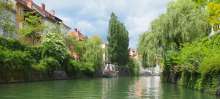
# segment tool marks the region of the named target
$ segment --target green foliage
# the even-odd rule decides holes
[[[79,71],[81,66],[83,65],[81,64],[80,63],[80,62],[76,60],[69,60],[68,66],[69,65],[67,68],[67,71],[73,73]]]
[[[182,71],[199,72],[201,72],[203,74],[202,72],[209,71],[210,68],[212,68],[214,69],[211,65],[217,63],[214,61],[219,61],[214,59],[217,59],[219,56],[220,51],[219,53],[220,46],[219,48],[220,37],[218,36],[216,36],[210,39],[206,38],[205,38],[201,40],[196,41],[190,44],[185,44],[184,46],[179,53],[178,57],[178,64],[180,64],[181,68]],[[200,71],[198,70],[202,68],[205,68]],[[210,65],[208,65],[209,63]]]
[[[137,60],[131,59],[129,59],[128,66],[129,70],[131,74],[131,75],[138,76],[139,74],[140,69],[139,66],[140,68],[139,64],[140,65]]]
[[[219,21],[220,13],[220,4],[214,3],[209,3],[208,6],[208,10],[209,16],[208,20],[211,25],[213,25],[220,24],[220,19]]]
[[[0,50],[0,63],[2,68],[1,70],[2,72],[6,72],[8,70],[22,70],[31,65],[31,62],[33,62],[33,59],[29,53],[21,51],[13,51],[8,49],[2,48]]]
[[[74,47],[79,54],[80,56],[80,60],[78,62],[74,61],[71,61],[72,66],[71,68],[75,67],[74,68],[74,70],[78,70],[78,72],[80,71],[84,73],[93,73],[97,70],[102,66],[102,57],[103,53],[102,55],[101,43],[101,39],[99,37],[95,36],[92,37],[84,41],[79,41],[74,44],[79,44],[74,46]]]
[[[172,63],[176,63],[175,65],[173,64],[166,66],[168,68],[163,70],[166,71],[170,71],[170,73],[173,73],[178,72],[182,74],[180,75],[179,76],[179,84],[184,85],[184,86],[200,90],[205,90],[213,94],[217,91],[217,88],[219,81],[215,79],[217,79],[219,74],[220,74],[220,67],[219,69],[220,63],[219,61],[220,57],[220,46],[219,48],[220,42],[220,35],[218,35],[211,38],[204,38],[200,40],[194,41],[193,43],[189,43],[185,44],[183,48],[175,55],[175,60],[171,60]],[[172,58],[172,55],[168,57]],[[172,71],[175,70],[177,71]]]
[[[50,32],[52,33],[47,33],[44,37],[42,43],[43,50],[42,55],[44,57],[52,57],[56,59],[57,60],[62,63],[64,60],[66,56],[67,58],[67,48],[65,44],[64,38],[63,38],[62,34],[55,32]]]
[[[99,37],[95,36],[90,38],[86,41],[85,46],[85,51],[82,56],[81,61],[84,62],[84,66],[85,64],[86,68],[87,66],[89,71],[93,71],[93,72],[101,66],[102,66],[102,60],[103,56],[102,58],[103,53],[102,55],[101,43],[101,39]]]
[[[19,42],[15,40],[9,39],[3,38],[5,37],[0,37],[0,46],[2,46],[8,49],[15,50],[25,50],[27,47],[24,45],[23,45]]]
[[[220,1],[218,0],[191,0],[202,6],[205,6],[209,3],[213,3],[211,2],[216,3],[220,3]]]
[[[11,10],[13,5],[13,4],[11,0],[3,1],[4,0],[0,1],[0,11],[6,9]]]
[[[211,57],[208,57],[204,58],[204,59],[201,64],[200,71],[202,75],[212,74],[215,75],[220,73],[220,60],[219,62],[220,58],[220,52],[218,48],[217,52],[216,50],[214,55],[213,53]]]
[[[142,38],[140,38],[138,51],[141,56],[143,66],[146,67],[155,67],[158,60],[159,60],[160,54],[161,49],[160,48],[156,48],[157,44],[159,44],[158,40],[153,36],[157,36],[155,35],[154,34],[149,32],[146,32],[140,36]]]
[[[0,40],[0,71],[1,79],[5,81],[9,81],[13,78],[19,75],[22,75],[23,79],[24,80],[28,80],[30,75],[31,67],[32,63],[35,63],[35,61],[34,57],[30,54],[28,50],[29,48],[21,44],[17,41],[9,39],[5,39],[1,37]],[[14,78],[17,79],[19,78]]]
[[[24,37],[29,38],[30,38],[32,42],[31,42],[33,46],[41,39],[43,28],[44,30],[44,25],[41,20],[41,18],[39,14],[36,14],[36,12],[26,12],[24,16],[25,20],[24,18],[24,27],[19,30],[19,31]]]
[[[211,29],[211,25],[219,25],[219,3],[218,5],[219,0],[175,0],[168,5],[167,12],[163,14],[157,19],[152,22],[150,31],[145,33],[140,37],[139,46],[138,50],[142,58],[142,62],[146,67],[150,67],[158,62],[163,63],[163,75],[166,81],[176,82],[187,87],[214,93],[216,92],[219,85],[219,80],[218,76],[220,72],[220,46],[220,37],[219,35],[209,38],[206,37]]]
[[[168,51],[167,50],[166,55],[164,58],[164,65],[163,70],[166,71],[175,73],[179,72],[179,69],[181,68],[176,68],[177,66],[177,59],[178,53],[175,51]]]
[[[208,16],[205,10],[198,7],[196,3],[195,3],[190,0],[175,0],[177,1],[172,1],[169,5],[165,14],[163,14],[157,19],[152,22],[150,31],[145,33],[144,34],[140,36],[139,47],[138,49],[141,54],[143,62],[145,67],[150,67],[155,66],[156,63],[162,63],[167,55],[168,57],[167,52],[171,51],[175,52],[179,50],[183,47],[183,44],[187,42],[191,42],[199,38],[206,36],[209,30],[209,26],[207,20]]]
[[[61,66],[59,62],[60,61],[58,61],[55,59],[51,57],[49,57],[47,58],[41,59],[39,63],[40,64],[33,65],[33,69],[40,71],[51,71],[58,70]]]
[[[78,56],[82,56],[84,53],[86,49],[86,46],[85,45],[87,41],[86,40],[80,41],[79,41],[74,37],[70,36],[66,36],[68,37],[65,37],[65,43],[68,48],[70,52],[73,51],[77,53],[78,54],[80,55]]]
[[[128,44],[129,40],[128,36],[128,32],[123,24],[118,20],[117,16],[113,13],[112,12],[111,18],[109,22],[108,40],[108,55],[109,59],[108,61],[112,63],[119,64],[121,66],[126,65],[128,61]]]

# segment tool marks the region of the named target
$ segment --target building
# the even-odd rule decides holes
[[[130,58],[134,58],[137,59],[138,57],[138,53],[136,49],[129,48],[129,56]]]
[[[82,34],[84,33],[82,33],[76,28],[75,27],[74,31],[68,33],[68,35],[75,38],[79,41],[82,41],[87,39],[88,38],[84,35]]]
[[[64,23],[61,19],[56,16],[55,17],[55,12],[56,11],[52,10],[50,12],[46,10],[46,8],[45,4],[42,3],[40,6],[35,3],[31,0],[3,0],[7,3],[8,2],[12,2],[13,7],[12,11],[7,11],[10,13],[12,13],[12,17],[15,23],[16,29],[17,30],[22,29],[24,25],[24,21],[25,17],[24,14],[28,12],[34,12],[38,14],[42,17],[42,21],[44,25],[48,26],[49,27],[42,32],[45,33],[49,32],[50,28],[56,27],[56,28],[58,27],[61,33],[67,33],[69,32],[71,28],[65,24]]]
[[[210,37],[216,34],[220,33],[220,25],[219,24],[217,25],[213,25],[212,28],[211,32],[209,36]]]
[[[103,50],[103,56],[102,54],[103,58],[103,64],[108,63],[107,48],[107,44],[103,43],[102,45],[101,43],[102,52]]]
[[[7,33],[6,29],[5,31],[5,26],[1,24],[5,22],[3,21],[10,21],[10,22],[14,29],[16,26],[16,14],[15,5],[14,7],[15,2],[14,0],[8,1],[10,0],[0,0],[1,7],[0,8],[1,8],[1,12],[0,13],[1,13],[0,20],[0,35],[2,35],[6,37],[10,36],[8,35],[11,34],[15,34],[15,31],[11,32],[13,33]],[[9,6],[13,7],[9,9],[5,7],[8,7]],[[10,18],[8,17],[9,15],[10,17]]]

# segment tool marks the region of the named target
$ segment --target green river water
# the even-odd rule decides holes
[[[105,78],[89,79],[91,80],[85,79],[72,80],[62,81],[54,81],[36,82],[30,83],[12,84],[0,85],[0,99],[217,99],[220,97],[217,97],[188,89],[180,87],[170,84],[164,84],[160,82],[160,77],[149,77],[127,78]]]

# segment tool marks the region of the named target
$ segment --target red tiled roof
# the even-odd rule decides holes
[[[87,37],[82,34],[81,32],[76,29],[75,31],[67,33],[69,34],[67,35],[69,35],[76,38],[76,39],[81,41],[86,39]]]
[[[54,15],[53,15],[46,10],[45,9],[41,9],[43,8],[41,7],[35,3],[31,0],[16,0],[18,4],[19,3],[22,4],[22,5],[31,10],[37,11],[40,15],[53,21],[58,22],[62,22],[62,20]],[[32,3],[31,7],[27,4],[30,2],[32,2],[31,5]]]

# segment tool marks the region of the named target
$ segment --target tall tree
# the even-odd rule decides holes
[[[115,64],[122,65],[126,65],[128,61],[128,49],[129,41],[128,34],[129,34],[124,25],[124,24],[119,21],[117,17],[113,12],[111,15],[111,18],[109,22],[108,40],[108,55],[109,59],[108,61]]]
[[[142,35],[139,44],[139,53],[142,54],[143,62],[145,67],[148,67],[153,65],[155,66],[156,61],[158,61],[159,56],[165,60],[168,55],[167,53],[171,51],[176,52],[177,50],[177,52],[182,48],[183,44],[187,42],[191,42],[201,37],[207,36],[209,32],[210,27],[207,20],[208,19],[208,15],[204,9],[203,9],[194,2],[191,0],[175,0],[170,3],[165,14],[163,14],[157,19],[152,22],[150,31]]]

